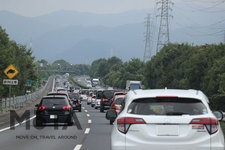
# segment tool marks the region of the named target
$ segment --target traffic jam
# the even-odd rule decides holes
[[[105,120],[110,128],[110,135],[106,135],[110,137],[110,145],[106,145],[107,149],[116,150],[135,150],[139,149],[144,150],[161,150],[165,149],[170,150],[224,150],[224,138],[220,123],[223,119],[223,112],[219,111],[212,111],[209,106],[209,101],[206,95],[201,91],[190,89],[191,90],[168,89],[142,89],[141,81],[127,81],[126,85],[126,89],[114,89],[110,87],[104,89],[99,82],[92,83],[92,88],[85,89],[72,85],[68,81],[64,82],[63,86],[59,86],[60,79],[56,77],[55,79],[56,83],[55,90],[48,93],[36,106],[36,126],[47,126],[52,124],[73,126],[75,123],[74,115],[81,113],[87,108],[92,112],[96,114],[105,114],[100,117]],[[74,148],[74,150],[83,148],[79,145]],[[102,132],[98,130],[97,132]]]

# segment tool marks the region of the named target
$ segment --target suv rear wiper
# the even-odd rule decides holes
[[[166,115],[191,115],[189,113],[181,112],[167,112]]]

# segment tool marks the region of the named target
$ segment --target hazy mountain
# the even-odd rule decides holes
[[[32,38],[34,56],[38,59],[44,58],[51,62],[57,59],[64,59],[72,63],[91,63],[92,60],[103,57],[109,57],[111,54],[119,57],[125,61],[135,57],[142,58],[144,51],[144,31],[145,33],[144,20],[147,12],[151,12],[151,10],[135,10],[118,14],[96,14],[72,11],[66,11],[62,10],[59,11],[33,18],[25,17],[6,11],[0,11],[0,24],[6,31],[9,35],[11,39],[19,43],[29,46],[30,38]],[[203,8],[194,5],[188,6],[183,3],[177,3],[172,13],[173,17],[170,21],[170,38],[172,42],[187,42],[195,44],[216,43],[223,41],[223,32],[217,32],[224,30],[224,11],[218,14],[206,12]],[[154,42],[153,49],[155,49],[156,45],[158,30],[156,23],[156,27],[152,28],[154,35]],[[192,11],[190,10],[195,7],[198,11]],[[153,17],[158,14],[153,13]],[[160,22],[158,17],[156,22]]]

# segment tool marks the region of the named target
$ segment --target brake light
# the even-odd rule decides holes
[[[71,107],[68,105],[64,106],[63,105],[63,110],[71,110]]]
[[[112,104],[111,108],[112,110],[116,110],[116,108],[115,104]]]
[[[97,98],[94,96],[92,96],[92,98]]]
[[[117,126],[119,131],[125,134],[128,132],[129,128],[132,124],[145,124],[147,123],[143,120],[145,119],[139,118],[135,118],[125,117],[123,118],[119,118],[117,121]]]
[[[80,102],[80,100],[77,101]]]
[[[39,106],[38,109],[40,111],[45,110],[45,107],[43,106]]]
[[[103,97],[102,102],[103,102],[107,100],[109,100],[104,98]]]
[[[214,118],[195,118],[197,119],[193,119],[190,123],[191,124],[198,124],[203,125],[207,128],[207,132],[208,130],[209,134],[213,134],[218,131],[218,120]]]

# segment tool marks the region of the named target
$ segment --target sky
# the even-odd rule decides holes
[[[98,13],[102,14],[109,13],[118,13],[125,12],[130,10],[145,9],[154,8],[156,4],[156,0],[0,0],[0,10],[5,10],[9,11],[28,17],[33,17],[38,16],[60,10],[68,10],[84,12]],[[224,5],[221,5],[225,0],[171,0],[174,2],[190,3],[194,3],[207,7],[215,7],[213,6],[221,7],[225,7]]]

